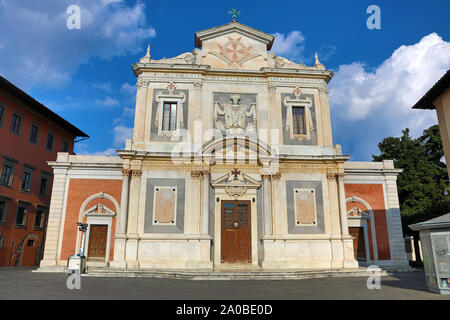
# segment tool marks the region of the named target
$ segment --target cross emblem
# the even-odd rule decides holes
[[[229,12],[229,13],[232,17],[232,21],[234,22],[238,21],[236,19],[239,14],[240,16],[240,11],[236,11],[238,10],[234,8],[230,11]]]
[[[238,175],[242,172],[238,171],[238,168],[234,168],[234,170],[230,173],[235,176],[235,179],[237,179]]]

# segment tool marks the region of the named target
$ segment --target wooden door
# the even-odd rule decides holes
[[[222,262],[229,263],[244,262],[246,263],[251,261],[250,221],[250,201],[222,201]]]
[[[350,235],[354,237],[353,242],[354,250],[354,254],[356,259],[362,261],[366,261],[367,257],[366,256],[366,252],[364,234],[364,229],[361,227],[349,227],[349,231]]]
[[[108,225],[91,225],[90,228],[89,240],[88,257],[91,258],[105,258],[107,241],[107,237]]]

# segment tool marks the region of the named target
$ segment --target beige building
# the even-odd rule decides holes
[[[448,70],[444,76],[413,106],[413,109],[435,109],[437,114],[440,130],[444,150],[446,163],[450,163],[450,70]],[[450,170],[449,172],[448,171],[450,177]],[[448,165],[447,168],[449,170]]]
[[[328,93],[328,83],[334,75],[316,58],[313,67],[294,62],[269,52],[274,40],[273,36],[234,21],[228,24],[197,32],[195,36],[195,49],[170,59],[153,60],[150,51],[132,67],[138,81],[133,139],[128,141],[117,157],[74,156],[59,152],[57,161],[51,163],[55,175],[47,238],[42,268],[66,265],[69,256],[81,247],[81,236],[77,231],[76,221],[83,221],[89,225],[86,240],[88,264],[108,266],[113,269],[163,269],[216,270],[242,267],[246,269],[351,269],[361,265],[406,266],[395,176],[402,170],[395,169],[392,162],[366,163],[346,162],[351,157],[342,154],[340,146],[333,144]]]

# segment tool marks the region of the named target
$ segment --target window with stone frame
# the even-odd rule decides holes
[[[33,124],[31,127],[30,134],[30,142],[35,143],[37,143],[38,134],[39,128],[38,126]]]
[[[65,141],[63,141],[62,146],[62,152],[68,152],[69,146],[69,144]]]
[[[39,208],[37,208],[35,213],[34,226],[35,229],[41,229],[43,228],[45,213],[43,209]]]
[[[49,133],[47,137],[46,148],[47,150],[51,151],[53,150],[54,140],[54,135],[50,133]]]
[[[43,196],[47,195],[48,185],[49,181],[49,177],[42,175],[41,177],[39,189],[39,195]]]
[[[306,135],[305,116],[305,109],[304,107],[296,106],[292,106],[292,113],[293,131],[294,135]]]
[[[172,131],[176,130],[177,124],[177,102],[175,102],[165,101],[163,105],[163,109],[162,130],[165,131]]]
[[[0,223],[3,223],[5,221],[6,217],[6,201],[2,200],[0,200]]]
[[[26,224],[27,210],[25,206],[19,204],[17,208],[17,212],[15,222],[15,226],[22,227],[24,227]]]
[[[3,123],[6,111],[6,107],[5,106],[0,104],[0,128],[4,127],[3,126]]]
[[[11,119],[10,128],[10,132],[11,132],[17,135],[20,135],[20,130],[22,122],[22,118],[19,114],[15,113],[14,112]]]
[[[2,168],[2,170],[0,178],[0,184],[8,186],[11,186],[12,182],[13,167],[7,164],[4,164]]]
[[[24,192],[31,192],[31,173],[27,171],[24,171],[21,184],[21,191]]]

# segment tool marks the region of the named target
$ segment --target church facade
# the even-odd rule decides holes
[[[333,76],[316,57],[314,66],[298,64],[269,52],[275,37],[234,21],[228,24],[195,33],[195,50],[172,58],[153,60],[149,47],[146,55],[132,67],[137,79],[137,91],[133,139],[127,141],[124,149],[118,151],[118,157],[70,155],[60,152],[56,161],[50,163],[54,171],[54,184],[50,208],[44,257],[40,268],[65,266],[69,257],[80,250],[82,239],[76,222],[88,223],[84,250],[90,265],[106,266],[112,269],[158,269],[213,270],[241,268],[271,270],[294,269],[349,269],[364,265],[394,266],[403,267],[408,265],[404,248],[396,183],[396,176],[402,171],[394,168],[392,161],[376,162],[348,162],[349,156],[343,155],[339,145],[333,145],[328,93],[328,83]]]

